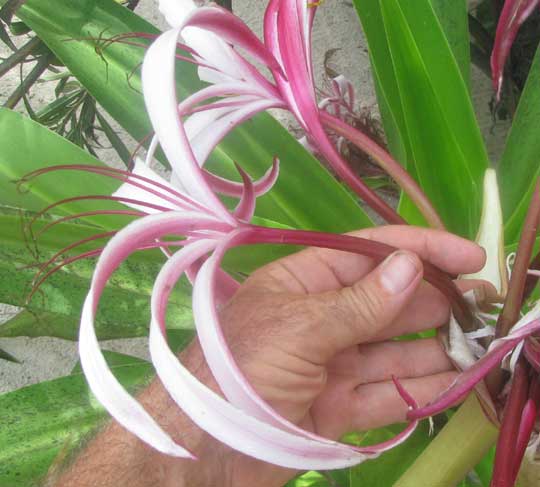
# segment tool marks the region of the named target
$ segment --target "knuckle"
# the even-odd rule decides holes
[[[377,332],[380,326],[381,317],[384,307],[381,296],[364,286],[359,285],[355,287],[346,289],[343,294],[344,298],[347,302],[345,307],[350,310],[351,316],[350,318],[355,325],[358,334],[365,338]]]

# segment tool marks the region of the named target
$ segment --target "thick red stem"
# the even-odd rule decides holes
[[[512,487],[514,483],[514,475],[516,460],[515,456],[522,413],[524,407],[527,400],[529,386],[528,373],[528,368],[524,360],[520,359],[516,365],[510,391],[505,410],[496,450],[493,475],[490,487]]]
[[[521,305],[523,298],[527,274],[537,234],[540,217],[540,183],[537,182],[529,207],[523,227],[509,284],[508,292],[505,301],[502,312],[499,316],[496,327],[496,339],[507,335],[511,327],[516,323],[520,316]]]
[[[521,464],[527,448],[536,422],[537,410],[534,400],[528,399],[523,409],[516,446],[514,461],[513,479],[513,483],[515,483],[520,470]]]
[[[338,118],[324,111],[321,111],[321,121],[328,128],[347,139],[372,158],[381,168],[387,172],[413,201],[428,223],[434,228],[445,229],[443,222],[427,196],[418,184],[402,166],[398,162],[393,159],[391,155],[374,141],[366,135]]]
[[[312,231],[282,229],[252,226],[252,231],[247,235],[243,244],[268,243],[320,247],[352,252],[372,258],[379,262],[394,252],[399,249],[383,243],[348,235],[334,234]],[[424,262],[424,276],[425,280],[441,291],[451,303],[455,315],[465,331],[471,331],[475,329],[473,317],[467,304],[451,278],[439,269],[428,262]]]

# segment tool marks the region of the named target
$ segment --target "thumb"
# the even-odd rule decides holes
[[[422,280],[423,268],[421,261],[414,253],[400,250],[393,253],[373,270],[352,286],[336,291],[310,297],[321,318],[316,325],[318,329],[313,332],[312,336],[326,345],[329,358],[345,348],[370,340],[393,322],[411,298]]]

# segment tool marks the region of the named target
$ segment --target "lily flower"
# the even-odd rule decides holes
[[[196,7],[192,0],[160,0],[159,5],[172,29],[166,34],[172,38],[182,39],[188,47],[194,62],[199,65],[199,78],[210,84],[179,103],[179,114],[188,118],[184,125],[199,164],[203,166],[210,153],[227,133],[259,112],[274,108],[284,109],[291,112],[305,132],[308,140],[315,141],[317,151],[329,164],[338,176],[365,202],[390,223],[404,223],[403,219],[356,175],[342,158],[324,128],[346,137],[367,153],[392,176],[417,205],[432,226],[440,228],[444,227],[435,210],[414,179],[384,150],[368,137],[342,121],[339,114],[334,115],[318,107],[311,55],[311,31],[318,4],[304,0],[271,0],[264,15],[264,43],[237,17],[227,10],[217,6]],[[237,184],[217,181],[215,176],[207,174],[214,189],[239,196],[242,188]],[[348,91],[339,95],[347,99],[351,94],[345,82],[338,78],[335,89]],[[272,74],[273,82],[249,60],[241,54],[240,50]],[[157,147],[156,138],[151,148]],[[348,103],[354,103],[354,99],[349,99]]]
[[[179,29],[174,29],[161,35],[147,51],[142,70],[144,96],[156,137],[175,172],[175,186],[156,174],[143,161],[137,161],[132,173],[104,167],[74,165],[53,167],[27,175],[26,181],[52,170],[89,171],[120,180],[124,184],[108,199],[131,206],[132,210],[95,211],[91,214],[120,214],[140,217],[114,234],[105,247],[67,259],[54,268],[87,256],[99,256],[89,291],[83,306],[79,338],[79,351],[83,370],[93,394],[118,422],[139,438],[163,453],[184,458],[194,458],[193,454],[175,442],[120,384],[109,369],[100,349],[94,327],[94,320],[102,292],[115,269],[133,252],[149,248],[164,248],[169,257],[156,279],[151,298],[150,352],[157,374],[175,402],[199,427],[227,445],[247,455],[285,467],[310,470],[344,468],[374,457],[405,440],[415,429],[418,421],[412,421],[403,432],[390,441],[363,448],[332,441],[302,429],[281,416],[259,397],[237,366],[228,348],[219,323],[218,308],[220,302],[229,298],[239,285],[220,267],[225,251],[234,246],[261,243],[275,243],[318,246],[360,253],[381,261],[397,249],[390,246],[350,236],[259,227],[249,223],[255,210],[256,195],[269,191],[277,176],[277,160],[267,175],[255,185],[239,167],[244,184],[235,186],[232,182],[213,178],[201,168],[200,152],[193,150],[187,132],[188,122],[183,122],[176,93],[175,72],[176,54]],[[175,284],[184,273],[193,281],[193,312],[196,330],[208,365],[225,397],[218,395],[196,379],[179,361],[167,344],[165,315],[169,295]],[[460,295],[449,278],[426,263],[424,276],[457,302]],[[216,185],[226,192],[235,193],[241,188],[240,202],[234,210],[229,210],[213,192]],[[221,24],[223,11],[212,8],[206,21]],[[261,60],[270,55],[260,45],[255,50]],[[403,390],[401,394],[411,409],[417,405]],[[80,196],[72,199],[108,198],[101,196]],[[74,248],[87,240],[69,246],[68,251]],[[238,36],[248,35],[238,27]],[[82,215],[73,215],[57,221],[63,221]],[[110,234],[98,234],[96,238],[110,237]]]
[[[259,227],[251,223],[258,195],[270,190],[278,175],[278,161],[260,181],[254,183],[240,167],[241,184],[216,177],[202,167],[211,150],[232,127],[261,110],[274,106],[290,110],[340,176],[391,221],[397,221],[393,210],[387,210],[343,162],[323,129],[323,120],[352,140],[361,136],[342,127],[343,122],[326,114],[317,107],[310,56],[310,37],[315,7],[302,0],[270,0],[265,17],[265,44],[260,41],[236,16],[218,7],[195,8],[191,1],[162,0],[161,6],[173,28],[159,36],[147,51],[142,70],[144,98],[155,133],[149,156],[160,144],[175,174],[170,183],[153,172],[148,165],[138,160],[132,172],[93,166],[56,166],[27,175],[25,181],[51,170],[88,171],[119,180],[124,184],[111,196],[79,196],[70,200],[107,199],[130,206],[129,210],[100,210],[62,218],[49,225],[75,217],[101,213],[128,215],[138,218],[114,234],[105,247],[63,260],[44,276],[65,264],[89,256],[99,256],[82,312],[79,345],[82,368],[93,394],[122,426],[162,453],[192,460],[194,455],[172,439],[114,377],[101,352],[93,324],[102,292],[113,272],[132,252],[149,248],[162,248],[168,257],[156,279],[151,296],[150,353],[156,372],[177,405],[203,430],[234,449],[264,461],[299,470],[325,470],[349,467],[374,457],[404,441],[413,432],[420,418],[446,408],[472,389],[503,358],[540,329],[540,316],[532,312],[514,326],[510,333],[495,340],[485,355],[462,373],[447,393],[430,405],[420,408],[395,380],[400,395],[409,407],[410,424],[392,440],[368,447],[358,447],[332,441],[305,430],[285,419],[258,395],[238,367],[226,343],[219,321],[218,306],[234,293],[239,284],[220,267],[223,256],[231,247],[250,244],[271,243],[324,247],[367,255],[379,263],[397,248],[356,237],[309,231]],[[217,394],[196,379],[180,362],[168,346],[166,334],[166,307],[171,290],[184,273],[193,281],[193,314],[197,334],[207,363],[224,396]],[[201,76],[212,84],[183,101],[177,98],[175,76],[178,42],[182,34],[200,66]],[[471,314],[451,278],[425,262],[424,278],[447,296],[460,323]],[[236,51],[239,47],[271,70],[275,83],[270,82]],[[216,192],[236,196],[241,200],[234,210],[225,207]],[[537,357],[534,345],[523,347],[529,355]],[[71,244],[67,250],[72,250],[87,240]],[[56,264],[61,252],[45,265]],[[111,237],[109,233],[96,235],[95,239]],[[410,177],[399,176],[406,187]],[[223,101],[208,101],[222,96]]]

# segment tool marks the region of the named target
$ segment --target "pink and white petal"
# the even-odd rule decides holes
[[[94,329],[94,319],[102,292],[111,275],[126,257],[149,242],[168,234],[188,233],[196,229],[221,228],[222,224],[214,219],[195,213],[182,213],[170,212],[145,217],[131,223],[112,238],[103,251],[97,263],[93,277],[91,287],[83,306],[79,336],[79,351],[82,368],[91,390],[98,400],[119,423],[142,440],[165,454],[193,459],[192,454],[174,442],[132,396],[128,394],[110,371],[101,351]]]
[[[357,464],[369,458],[374,458],[381,452],[405,440],[410,431],[391,442],[385,442],[378,451],[377,446],[369,447],[369,453],[364,453],[361,449],[322,438],[318,440],[309,438],[312,434],[304,431],[304,436],[277,428],[248,414],[229,403],[202,384],[179,362],[168,346],[162,332],[160,317],[164,317],[166,311],[160,307],[166,302],[157,291],[153,296],[152,319],[150,334],[150,348],[153,361],[161,380],[175,401],[197,425],[208,432],[222,442],[243,453],[268,462],[290,468],[305,469],[329,469],[342,468]],[[160,289],[165,290],[172,286],[179,272],[191,263],[183,261],[182,249],[175,255],[176,261],[174,267],[170,265],[170,272],[161,274]],[[212,256],[203,266],[197,280],[202,279],[201,287],[208,278],[212,279],[211,270],[220,264]],[[205,295],[207,286],[198,289],[204,293],[197,298],[207,302],[202,311],[215,308],[211,295]]]
[[[152,302],[152,320],[150,334],[150,349],[153,363],[162,382],[175,401],[197,425],[224,443],[246,454],[265,461],[286,467],[304,469],[323,469],[344,468],[364,461],[368,456],[358,452],[352,447],[327,440],[319,442],[283,431],[253,417],[229,403],[202,384],[181,364],[167,345],[162,329],[163,322],[159,318],[164,315],[163,307],[166,301],[159,292],[154,292]],[[156,282],[160,290],[165,290],[172,285],[178,272],[186,269],[193,262],[185,248],[175,254],[175,269],[162,273]],[[214,304],[207,301],[206,306]]]
[[[123,183],[113,194],[112,196],[124,198],[151,203],[151,204],[179,211],[185,209],[185,205],[177,204],[173,204],[170,200],[149,192],[146,190],[128,183]],[[170,183],[153,171],[143,162],[139,159],[136,159],[132,173],[156,182],[161,186],[172,190],[177,191]],[[151,214],[159,213],[161,210],[150,208],[144,206],[131,203],[124,203],[130,207]]]
[[[239,18],[224,8],[215,6],[211,7],[202,7],[192,12],[185,21],[184,26],[198,27],[210,31],[226,42],[244,50],[252,56],[258,61],[273,70],[279,70],[280,67],[273,55],[244,22]]]
[[[171,30],[158,37],[148,50],[142,68],[143,90],[148,112],[157,137],[174,171],[181,176],[182,184],[188,193],[200,203],[208,208],[226,222],[234,223],[234,220],[225,207],[209,187],[206,182],[194,155],[186,135],[177,109],[178,103],[176,94],[175,71],[175,59],[174,55],[179,34],[179,30]]]
[[[237,164],[236,166],[242,178],[243,184],[243,192],[239,202],[233,213],[236,218],[243,221],[248,222],[253,218],[256,205],[256,197],[252,180],[246,172]]]
[[[540,319],[536,319],[521,326],[506,337],[493,341],[487,353],[473,365],[460,374],[450,387],[437,398],[429,404],[423,407],[411,411],[408,415],[408,419],[419,419],[437,414],[447,409],[462,399],[494,368],[499,365],[505,357],[528,336],[540,330]]]
[[[534,9],[539,5],[540,0],[505,0],[504,6],[500,16],[496,31],[494,46],[491,57],[491,65],[494,89],[496,90],[497,99],[500,98],[500,93],[502,86],[505,65],[513,43],[522,24],[531,14]]]
[[[216,275],[216,307],[219,309],[229,301],[239,289],[240,283],[222,269],[219,269]],[[206,258],[202,258],[187,269],[186,274],[191,284],[195,282],[198,273],[201,267],[206,260]]]
[[[199,104],[210,99],[218,97],[224,97],[232,95],[238,95],[267,98],[267,93],[264,91],[257,85],[239,81],[233,81],[228,83],[222,83],[206,87],[194,93],[180,103],[178,109],[181,115],[188,114]],[[275,103],[279,103],[278,99]]]
[[[209,185],[211,186],[213,190],[221,194],[228,196],[240,198],[243,192],[243,185],[237,182],[228,180],[215,175],[209,172],[205,172],[205,176]],[[274,158],[272,165],[262,177],[253,183],[254,191],[257,197],[265,194],[272,189],[278,178],[279,174],[279,159]]]
[[[217,119],[197,134],[191,141],[194,155],[201,166],[203,165],[213,150],[225,136],[237,126],[261,112],[276,107],[275,101],[263,99],[248,104],[229,113]]]

